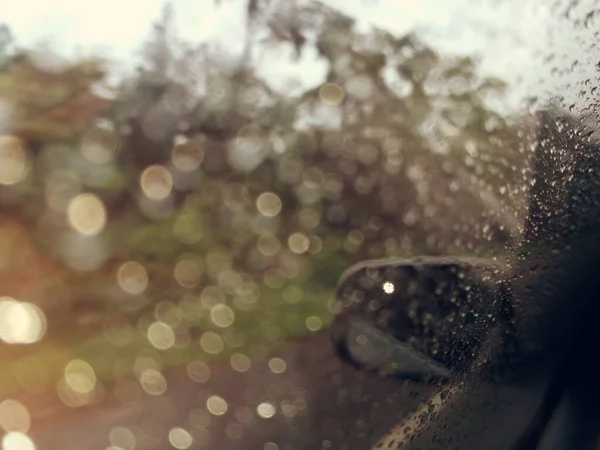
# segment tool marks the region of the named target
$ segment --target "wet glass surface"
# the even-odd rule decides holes
[[[594,330],[600,179],[596,109],[599,19],[595,2],[442,1],[398,2],[283,0],[151,1],[141,5],[110,1],[87,7],[71,2],[0,2],[0,362],[0,425],[3,450],[257,449],[262,450],[402,448],[517,449],[593,448],[597,367],[586,358],[596,347]]]

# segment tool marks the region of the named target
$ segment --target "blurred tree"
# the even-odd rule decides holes
[[[76,355],[84,355],[103,377],[111,378],[112,370],[103,363],[110,356],[132,356],[154,345],[147,340],[148,327],[169,312],[185,317],[172,326],[181,346],[164,353],[165,364],[180,365],[199,354],[207,360],[221,360],[236,351],[259,357],[289,337],[310,333],[326,325],[331,315],[333,288],[343,268],[363,258],[414,254],[489,253],[519,235],[525,192],[526,152],[518,128],[488,107],[488,98],[502,94],[504,87],[499,80],[481,79],[472,60],[441,57],[412,36],[398,38],[378,30],[360,31],[352,20],[316,2],[293,6],[293,16],[277,2],[248,2],[248,47],[233,71],[211,63],[219,58],[205,45],[194,47],[178,38],[172,11],[168,6],[142,49],[143,61],[138,71],[120,84],[115,100],[98,95],[93,87],[104,78],[102,61],[86,60],[55,70],[44,69],[27,51],[12,59],[0,74],[0,103],[9,105],[10,119],[4,133],[19,137],[32,148],[32,169],[20,183],[0,187],[0,205],[11,207],[32,230],[40,247],[63,266],[38,302],[46,309],[49,325],[47,341],[55,340]],[[296,95],[276,89],[257,67],[257,58],[291,64],[312,53],[328,66],[325,83]],[[73,223],[71,199],[82,192],[93,193],[102,205],[85,216],[105,220],[97,234],[85,235]],[[141,278],[150,280],[140,294],[125,293],[117,275],[127,261],[141,263]],[[136,336],[127,345],[115,346],[102,337],[108,320],[115,317]],[[228,342],[221,351],[210,353],[196,339],[210,329]],[[234,322],[222,328],[209,313],[216,303],[226,304],[235,316]],[[291,49],[289,60],[276,55]]]

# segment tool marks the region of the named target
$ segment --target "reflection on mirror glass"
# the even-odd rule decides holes
[[[450,377],[452,372],[470,369],[490,328],[502,320],[505,314],[502,310],[508,302],[500,293],[503,270],[491,260],[439,258],[423,258],[410,260],[371,261],[352,268],[343,276],[338,289],[338,297],[342,311],[334,323],[333,334],[340,353],[356,365],[406,377]]]
[[[558,448],[583,448],[595,439],[578,407],[583,391],[600,400],[591,383],[579,391],[572,386],[572,373],[594,373],[580,362],[587,318],[593,317],[596,213],[599,168],[596,99],[599,13],[588,1],[553,0],[549,2],[442,0],[416,2],[344,0],[153,0],[137,5],[109,0],[96,4],[0,0],[0,363],[0,439],[2,450],[106,449],[363,450],[379,445],[386,448],[533,449],[548,427]],[[551,425],[562,417],[578,418],[567,428]]]

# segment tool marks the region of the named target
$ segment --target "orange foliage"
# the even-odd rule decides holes
[[[60,263],[47,255],[42,254],[36,247],[26,229],[15,219],[0,215],[0,296],[9,296],[19,300],[42,304],[46,287],[49,280],[60,274]]]

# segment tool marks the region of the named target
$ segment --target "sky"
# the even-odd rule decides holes
[[[69,54],[100,50],[118,58],[129,58],[138,48],[143,39],[147,36],[151,26],[160,16],[165,0],[140,0],[136,1],[108,0],[84,2],[77,0],[22,0],[18,2],[11,0],[0,0],[0,19],[10,27],[18,41],[24,45],[35,45],[41,42],[49,42]],[[214,28],[218,26],[224,15],[222,11],[218,14],[213,0],[174,0],[178,24],[183,35],[192,40],[201,40]]]
[[[357,19],[362,30],[375,26],[400,35],[412,30],[441,54],[474,56],[479,59],[482,74],[497,76],[507,81],[512,88],[506,101],[515,107],[528,97],[547,97],[558,94],[566,96],[564,103],[582,108],[593,100],[590,95],[581,93],[583,83],[589,79],[596,79],[596,65],[600,57],[593,34],[600,29],[600,17],[593,17],[586,27],[582,22],[598,1],[582,0],[567,15],[569,0],[385,0],[322,0],[327,4]],[[141,1],[105,0],[93,2],[74,0],[0,0],[0,18],[9,25],[20,44],[29,46],[45,42],[67,55],[83,55],[99,51],[127,65],[135,60],[135,55],[152,24],[160,15],[165,0],[147,0]],[[238,54],[244,37],[243,28],[245,0],[221,0],[219,9],[214,0],[172,0],[178,30],[181,36],[192,42],[217,41],[225,53]],[[285,77],[296,77],[300,87],[310,87],[321,82],[326,71],[316,52],[306,56],[299,67],[292,62],[290,49],[280,49],[278,53],[269,55],[264,62],[263,73],[283,90],[290,84]],[[271,0],[284,5],[287,0]],[[297,0],[307,4],[313,0]]]

